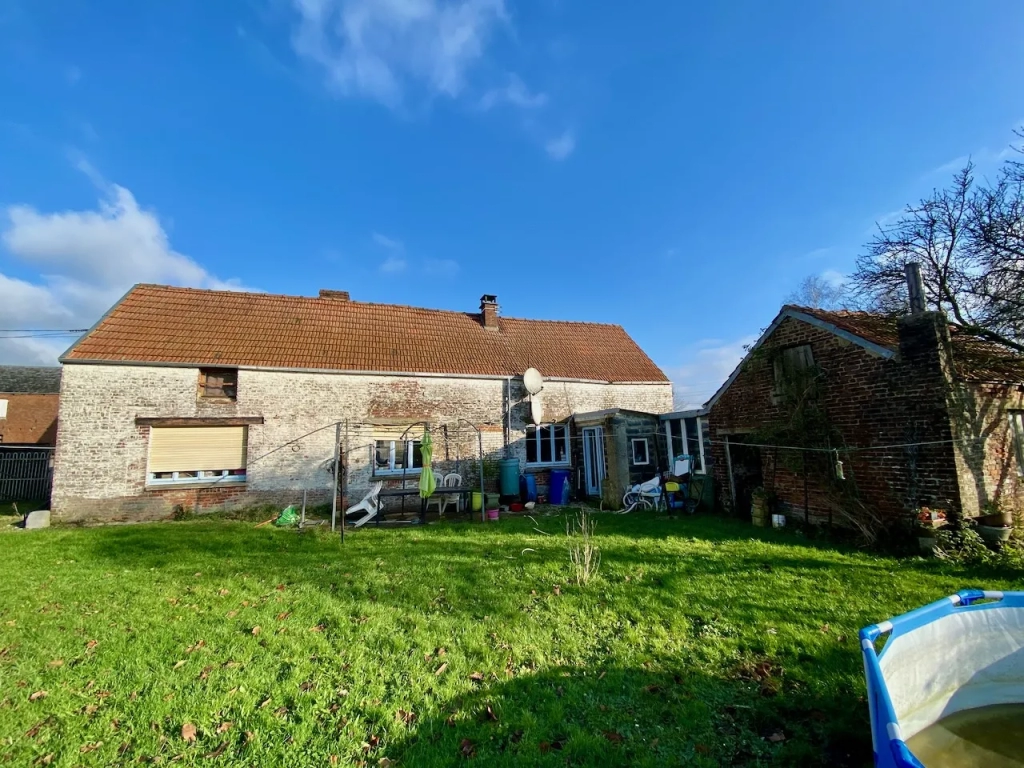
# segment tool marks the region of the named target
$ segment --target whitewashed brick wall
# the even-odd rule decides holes
[[[135,417],[263,416],[264,424],[249,426],[247,495],[269,499],[300,497],[303,489],[326,494],[332,481],[325,467],[333,456],[334,422],[348,422],[343,435],[349,458],[348,487],[356,495],[369,485],[373,421],[426,421],[449,424],[447,444],[434,449],[439,460],[445,447],[452,458],[458,450],[464,459],[476,460],[476,433],[456,425],[459,418],[484,428],[484,452],[497,457],[503,448],[502,413],[506,380],[492,379],[305,373],[240,370],[236,403],[214,404],[197,400],[198,368],[68,364],[64,366],[52,506],[58,518],[109,517],[123,508],[122,518],[159,516],[169,511],[173,493],[145,491],[149,428],[136,426]],[[609,385],[549,381],[541,396],[545,405],[545,420],[559,420],[572,414],[617,407],[654,412],[672,410],[671,384]],[[529,413],[521,383],[514,381],[511,438],[514,453],[525,461],[524,435]]]

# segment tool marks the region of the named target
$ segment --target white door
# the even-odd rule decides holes
[[[587,496],[600,496],[604,469],[603,444],[603,427],[591,427],[582,429],[585,482]]]

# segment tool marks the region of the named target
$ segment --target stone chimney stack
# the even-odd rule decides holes
[[[319,294],[319,298],[324,299],[329,299],[341,301],[350,301],[350,295],[348,291],[329,289],[320,289]]]
[[[481,298],[480,308],[482,325],[485,329],[495,331],[499,330],[498,321],[498,311],[499,307],[496,295],[485,294]]]
[[[910,311],[910,315],[918,315],[926,311],[926,299],[925,290],[919,263],[915,262],[907,262],[905,266],[905,273],[908,290]]]

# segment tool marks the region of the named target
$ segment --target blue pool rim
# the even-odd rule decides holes
[[[899,723],[881,671],[879,660],[885,653],[892,639],[957,612],[995,610],[1006,608],[1024,608],[1024,592],[1016,591],[1010,592],[969,589],[959,592],[891,619],[863,628],[859,634],[865,670],[875,764],[877,768],[926,768],[911,752],[903,739]],[[875,644],[877,637],[890,632],[889,640],[880,653],[876,653]],[[994,601],[978,603],[982,600]]]

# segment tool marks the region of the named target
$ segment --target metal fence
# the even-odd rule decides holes
[[[38,501],[49,499],[51,490],[53,469],[53,450],[0,450],[0,502],[26,500]]]

